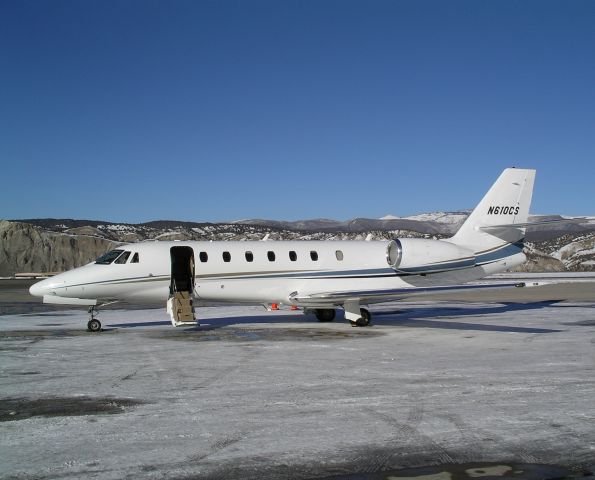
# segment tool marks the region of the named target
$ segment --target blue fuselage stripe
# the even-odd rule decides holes
[[[517,254],[522,252],[524,246],[523,242],[518,242],[514,244],[507,244],[495,250],[481,254],[476,255],[476,261],[477,265],[482,265],[496,262],[503,259]]]

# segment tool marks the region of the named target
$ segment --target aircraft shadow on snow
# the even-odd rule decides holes
[[[485,331],[520,333],[557,333],[563,330],[517,326],[477,323],[457,322],[456,319],[471,316],[485,316],[524,311],[538,310],[554,306],[561,300],[552,300],[527,303],[507,303],[484,307],[427,307],[399,310],[374,311],[374,324],[426,328]],[[436,320],[443,317],[445,320]]]
[[[373,325],[415,328],[428,328],[452,330],[484,331],[518,333],[557,333],[563,330],[504,325],[497,325],[485,323],[472,323],[455,320],[467,317],[496,315],[498,314],[537,310],[554,306],[561,300],[553,300],[528,303],[507,303],[486,307],[443,307],[437,306],[412,307],[406,306],[402,309],[394,310],[373,310]],[[220,318],[214,317],[201,318],[199,310],[198,317],[201,324],[199,327],[190,327],[185,330],[207,331],[230,326],[240,326],[248,324],[285,324],[289,325],[311,321],[313,326],[319,325],[313,314],[304,316],[300,311],[293,315],[273,315],[269,314]],[[106,325],[106,329],[113,328],[136,328],[162,326],[171,326],[171,321],[147,321],[148,322],[112,323]],[[335,322],[344,321],[342,313],[339,309]]]

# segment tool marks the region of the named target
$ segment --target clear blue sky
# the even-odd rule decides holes
[[[155,219],[214,221],[246,218],[295,219],[322,217],[341,219],[472,208],[505,166],[538,168],[532,213],[595,214],[595,1],[456,1],[244,0],[182,1],[0,0],[0,218],[65,217],[140,222]]]

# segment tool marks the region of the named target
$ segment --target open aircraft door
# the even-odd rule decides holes
[[[192,248],[187,246],[175,246],[170,249],[171,264],[170,295],[167,304],[167,310],[172,322],[173,326],[197,325],[193,303],[193,296],[195,280],[195,268],[194,253]]]

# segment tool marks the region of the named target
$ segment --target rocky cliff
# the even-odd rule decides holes
[[[83,265],[93,260],[117,243],[111,240],[97,236],[70,234],[60,233],[44,229],[27,223],[0,221],[0,276],[10,276],[20,272],[59,272]]]

